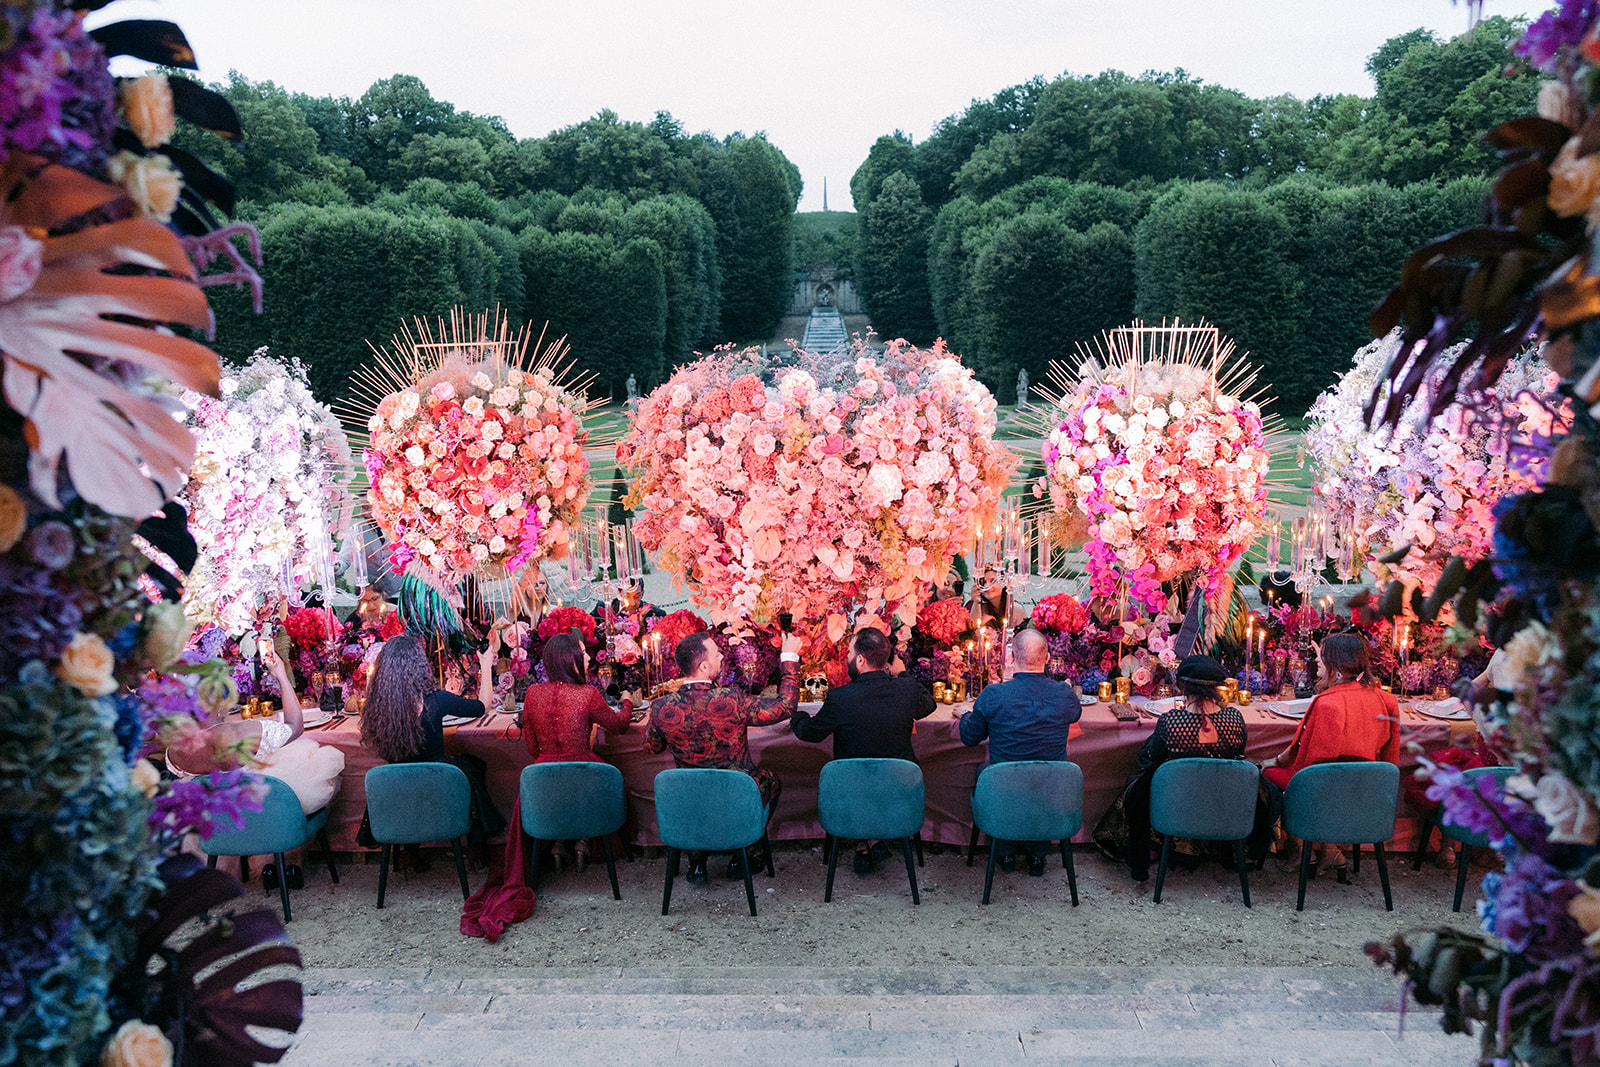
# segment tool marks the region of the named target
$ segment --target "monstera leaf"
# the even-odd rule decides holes
[[[278,1062],[287,1051],[287,1043],[268,1045],[259,1040],[247,1028],[295,1032],[303,1019],[303,995],[299,979],[257,980],[259,973],[271,967],[301,967],[299,951],[287,942],[283,925],[271,910],[223,914],[179,948],[167,940],[189,921],[206,918],[243,893],[243,886],[229,874],[203,867],[193,855],[181,854],[165,862],[159,870],[166,888],[152,903],[133,956],[118,977],[116,993],[145,1020],[163,1026],[184,1063],[229,1067]]]
[[[184,484],[193,458],[193,439],[160,401],[136,393],[90,364],[97,359],[140,368],[201,392],[215,394],[219,375],[217,356],[204,346],[171,333],[170,323],[206,330],[210,323],[210,309],[179,238],[157,222],[143,218],[97,221],[115,215],[124,191],[72,170],[15,153],[0,172],[0,229],[17,226],[43,245],[42,267],[32,287],[0,305],[0,351],[5,399],[25,420],[34,493],[58,507],[57,468],[62,459],[79,494],[111,514],[141,518],[154,512]]]

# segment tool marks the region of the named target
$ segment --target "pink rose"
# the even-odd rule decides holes
[[[8,225],[0,228],[0,304],[15,300],[33,288],[42,269],[43,243],[31,237],[21,226]]]

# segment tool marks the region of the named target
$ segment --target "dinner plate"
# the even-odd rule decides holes
[[[303,726],[308,729],[324,725],[330,722],[333,717],[332,713],[318,709],[303,712]]]
[[[808,714],[816,714],[821,708],[824,702],[818,701],[800,701],[797,706]]]
[[[1443,701],[1418,702],[1411,705],[1414,710],[1428,717],[1452,721],[1463,721],[1471,719],[1471,711],[1463,702],[1456,698],[1450,698]]]
[[[1179,697],[1169,697],[1171,698],[1150,699],[1145,703],[1145,707],[1149,712],[1159,715],[1171,710],[1183,704],[1183,698]]]
[[[451,716],[445,716],[442,720],[442,725],[446,727],[463,725],[464,724],[478,721],[479,717]]]
[[[1288,706],[1275,702],[1263,702],[1258,705],[1271,713],[1280,717],[1297,720],[1303,719],[1309,709],[1309,705],[1296,707]]]

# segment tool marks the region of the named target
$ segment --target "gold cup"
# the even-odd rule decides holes
[[[1097,691],[1098,699],[1102,702],[1108,703],[1112,701],[1113,695],[1113,685],[1110,680],[1099,682]]]
[[[1130,678],[1124,677],[1120,677],[1115,680],[1115,692],[1117,701],[1123,703],[1128,702],[1132,694],[1132,683]]]
[[[1248,706],[1251,702],[1252,696],[1251,691],[1242,688],[1238,693],[1238,703],[1242,706]]]
[[[949,703],[946,686],[943,681],[934,681],[932,687],[933,695],[936,701],[941,704]]]
[[[248,700],[243,714],[243,718],[250,719],[258,717],[261,713],[261,709],[262,705],[259,696],[250,696]]]

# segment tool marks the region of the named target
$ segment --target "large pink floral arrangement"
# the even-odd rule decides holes
[[[537,635],[544,642],[557,634],[567,632],[574,628],[578,629],[585,644],[592,646],[597,642],[595,620],[588,612],[579,607],[569,605],[556,608],[546,614],[540,621],[537,628]]]
[[[496,356],[473,364],[474,352],[446,353],[438,369],[413,385],[384,396],[369,419],[370,445],[365,454],[373,516],[391,542],[397,571],[415,559],[447,580],[475,573],[493,578],[514,572],[564,546],[567,529],[577,520],[592,486],[583,449],[588,437],[581,420],[584,403],[573,399],[542,369],[530,374]]]
[[[1401,344],[1399,330],[1357,351],[1353,367],[1312,405],[1305,434],[1305,449],[1314,466],[1314,489],[1333,530],[1353,540],[1357,556],[1379,579],[1395,578],[1430,589],[1451,554],[1474,560],[1490,553],[1495,523],[1493,507],[1503,497],[1526,492],[1539,483],[1548,440],[1570,429],[1570,410],[1555,392],[1560,377],[1530,351],[1509,364],[1486,396],[1452,403],[1436,420],[1427,419],[1431,396],[1425,388],[1409,403],[1395,429],[1369,430],[1362,409]],[[1377,559],[1405,543],[1415,549],[1397,564],[1380,564]],[[1446,356],[1457,356],[1466,345],[1459,345]],[[1445,373],[1438,369],[1431,378],[1435,384]]]
[[[629,503],[648,512],[635,527],[641,543],[659,553],[660,565],[690,587],[695,601],[714,622],[763,622],[786,610],[812,645],[845,637],[851,609],[896,615],[908,625],[955,553],[972,548],[976,523],[990,523],[1016,460],[994,441],[995,403],[989,391],[942,346],[924,350],[897,343],[878,353],[859,342],[852,350],[821,357],[801,355],[800,365],[769,364],[758,350],[721,351],[680,370],[639,404],[631,430],[618,448],[618,462],[633,473]]]
[[[1060,419],[1044,444],[1045,484],[1056,512],[1077,512],[1088,518],[1088,568],[1095,597],[1115,597],[1123,592],[1152,611],[1166,604],[1160,583],[1187,578],[1199,581],[1210,596],[1219,592],[1225,574],[1262,530],[1266,511],[1269,452],[1258,407],[1220,390],[1208,369],[1187,364],[1126,362],[1108,369],[1089,364],[1074,390],[1059,401]]]

